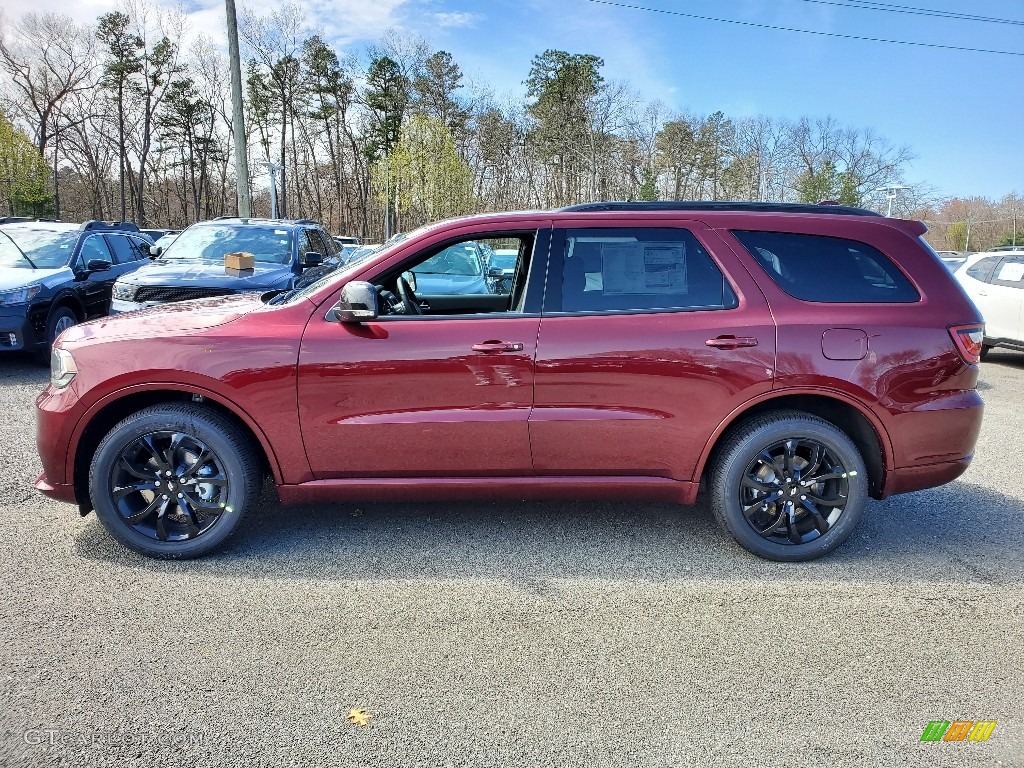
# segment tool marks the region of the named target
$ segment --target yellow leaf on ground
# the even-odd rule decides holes
[[[373,715],[363,708],[353,708],[348,712],[346,720],[358,726],[364,726],[368,725],[369,721],[372,716]]]

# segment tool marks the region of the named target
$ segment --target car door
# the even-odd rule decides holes
[[[986,337],[1024,343],[1024,320],[1022,320],[1024,300],[1024,255],[1003,257],[992,274],[991,283],[981,290],[988,295],[983,297],[984,306],[981,310],[986,323]]]
[[[716,233],[697,221],[661,221],[651,225],[608,219],[599,227],[585,221],[555,229],[537,353],[534,408],[529,421],[535,469],[541,475],[576,475],[649,476],[691,480],[700,455],[716,428],[740,403],[772,389],[775,360],[775,326],[763,295]]]
[[[516,294],[508,297],[503,310],[466,304],[457,313],[449,307],[425,310],[427,314],[393,315],[358,324],[341,323],[324,316],[337,297],[318,308],[304,331],[298,367],[298,396],[301,427],[308,460],[317,479],[357,477],[520,476],[533,473],[527,420],[533,403],[534,361],[544,275],[550,232],[540,220],[503,236],[525,242],[523,280]],[[474,229],[453,235],[438,234],[424,245],[391,259],[360,278],[393,289],[398,276],[450,244],[498,234],[489,230]]]
[[[75,261],[74,269],[79,295],[85,305],[88,317],[102,316],[108,314],[111,300],[113,283],[117,276],[114,270],[114,258],[102,234],[88,234],[82,243]],[[87,267],[90,261],[102,261],[110,265],[108,269],[91,271]]]

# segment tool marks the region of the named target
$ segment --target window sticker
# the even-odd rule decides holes
[[[678,294],[687,292],[687,277],[684,244],[640,242],[625,244],[605,244],[602,248],[602,275],[603,289],[606,294]]]
[[[1002,265],[996,279],[1000,281],[1015,282],[1021,282],[1024,278],[1024,263],[1018,262],[1014,263],[1013,262]]]

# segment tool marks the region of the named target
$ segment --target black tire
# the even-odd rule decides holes
[[[242,429],[214,410],[193,404],[167,404],[146,408],[122,420],[103,438],[93,458],[89,476],[90,495],[97,515],[108,532],[127,547],[148,557],[188,559],[201,556],[219,547],[238,527],[249,508],[259,496],[263,478],[248,437]]]
[[[41,366],[49,367],[51,349],[56,338],[64,328],[78,323],[78,316],[72,309],[66,306],[59,306],[52,310],[46,324],[46,337],[43,343],[37,346],[33,353],[34,360]]]
[[[991,350],[993,345],[987,344],[983,344],[980,351],[979,358],[981,360],[985,360]]]
[[[860,520],[868,498],[868,480],[863,459],[851,439],[836,426],[820,418],[797,411],[779,411],[749,419],[733,428],[724,439],[710,477],[711,508],[720,526],[744,548],[760,557],[780,561],[804,561],[818,558],[832,551],[848,538]]]
[[[64,306],[59,306],[51,311],[47,323],[47,356],[58,334],[69,327],[78,323],[79,319],[76,313],[70,307]]]

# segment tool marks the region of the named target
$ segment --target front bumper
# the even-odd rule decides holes
[[[159,306],[166,302],[159,302],[155,301],[149,302],[141,302],[113,299],[110,308],[110,314],[121,314],[155,306]]]
[[[12,307],[0,307],[0,351],[32,350],[42,343],[38,330],[30,318],[30,311],[28,305],[20,305]]]
[[[35,489],[47,497],[59,501],[67,503],[78,503],[74,486],[69,484],[57,483],[50,482],[44,473],[41,473],[34,484]]]

